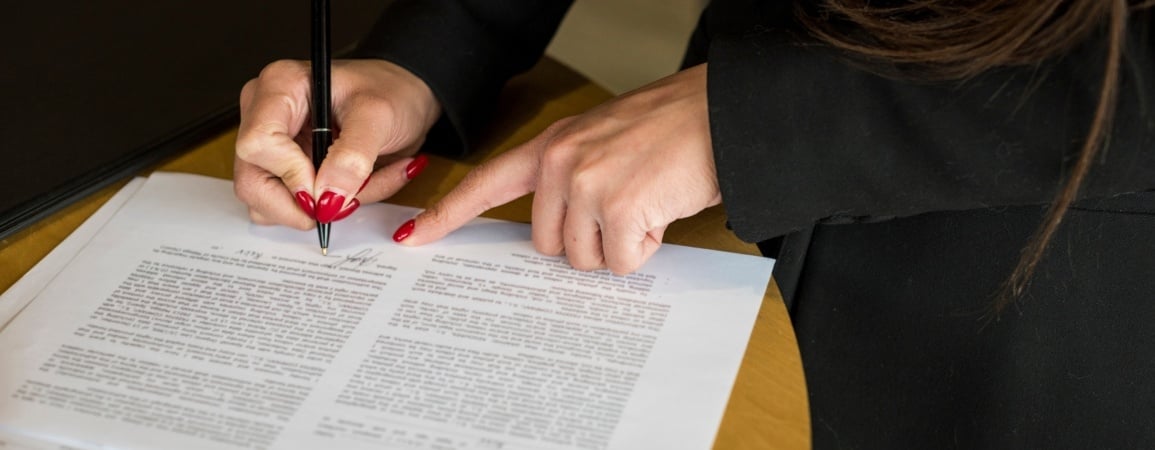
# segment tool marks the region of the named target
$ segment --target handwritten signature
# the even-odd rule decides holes
[[[370,249],[365,249],[350,255],[333,255],[329,258],[335,258],[335,261],[324,265],[324,267],[335,268],[348,266],[361,267],[375,263],[382,252],[374,252]]]
[[[253,260],[257,260],[262,259],[263,253],[257,251],[251,250],[242,249],[234,252],[234,254],[241,257],[248,258]],[[215,250],[218,247],[214,247]]]

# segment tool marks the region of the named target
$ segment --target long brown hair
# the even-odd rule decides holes
[[[1129,5],[1126,0],[822,0],[815,9],[814,2],[796,2],[796,16],[818,38],[835,47],[874,61],[885,61],[904,69],[904,74],[933,79],[966,79],[996,67],[1031,65],[1063,53],[1086,38],[1105,23],[1107,28],[1108,50],[1095,113],[1077,160],[1056,194],[1042,222],[1021,252],[1018,262],[1001,287],[992,306],[996,314],[1021,295],[1030,282],[1037,265],[1088,174],[1097,154],[1104,145],[1114,109],[1127,19],[1130,10],[1152,6],[1155,0],[1147,0]]]

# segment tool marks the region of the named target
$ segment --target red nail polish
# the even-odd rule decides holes
[[[421,173],[424,170],[428,163],[428,157],[423,154],[417,156],[414,160],[409,163],[405,169],[406,177],[411,180]]]
[[[353,213],[360,205],[359,200],[353,199],[348,205],[334,216],[332,220],[334,222],[341,220],[347,217]]]
[[[331,191],[326,190],[320,197],[316,204],[316,220],[321,223],[330,223],[336,215],[340,213],[345,201],[345,197],[337,194]]]
[[[315,202],[311,195],[306,190],[300,190],[295,195],[295,199],[300,207],[309,217],[314,219],[316,218],[314,206]]]
[[[396,242],[401,242],[410,236],[415,227],[415,220],[411,219],[406,222],[399,227],[396,231],[393,236],[393,240]]]
[[[360,187],[357,192],[357,194],[360,194],[368,184],[371,178],[371,176],[367,178],[366,178],[362,185]]]

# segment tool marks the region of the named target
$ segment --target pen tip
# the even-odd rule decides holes
[[[323,256],[327,256],[327,248],[323,247],[321,248],[321,252]]]

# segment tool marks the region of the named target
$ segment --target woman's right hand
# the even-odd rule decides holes
[[[242,89],[240,99],[241,120],[236,145],[234,186],[237,197],[248,206],[251,219],[254,223],[285,225],[300,229],[310,229],[317,219],[326,222],[347,216],[362,202],[376,202],[391,196],[424,167],[425,159],[412,157],[423,142],[427,132],[440,115],[440,106],[429,88],[422,80],[399,66],[383,60],[338,60],[332,64],[332,112],[335,125],[334,141],[319,171],[314,171],[311,158],[310,91],[310,67],[308,62],[283,60],[270,64]]]

